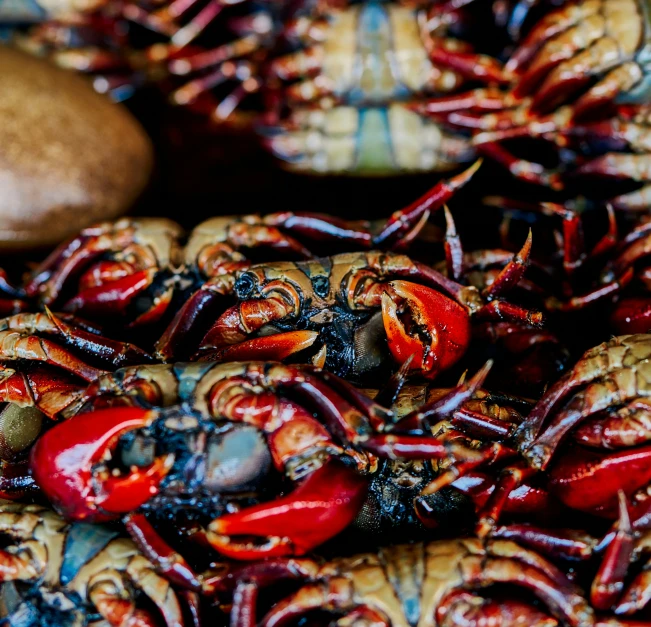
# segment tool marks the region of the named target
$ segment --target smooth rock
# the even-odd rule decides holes
[[[93,223],[114,218],[126,212],[145,188],[152,170],[153,152],[149,138],[127,109],[96,93],[84,78],[18,51],[0,45],[0,250],[30,249],[55,244]]]

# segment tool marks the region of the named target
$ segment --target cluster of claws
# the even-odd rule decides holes
[[[124,219],[91,227],[60,246],[17,287],[2,280],[6,317],[0,319],[0,527],[0,617],[11,627],[106,624],[115,627],[348,625],[388,627],[553,625],[639,627],[651,614],[651,579],[647,562],[651,522],[651,350],[647,220],[627,225],[612,210],[578,212],[577,207],[504,201],[503,248],[465,251],[447,202],[473,176],[476,166],[432,189],[384,222],[353,222],[307,212],[213,218],[187,235],[168,220]],[[578,316],[603,320],[589,350],[564,330]],[[561,222],[560,247],[535,252],[533,238],[551,221]],[[523,216],[534,227],[523,243],[511,245],[511,229]],[[597,215],[608,225],[592,244],[587,222]],[[345,549],[353,543],[366,554]]]
[[[56,250],[17,287],[0,272],[0,623],[13,627],[106,625],[120,627],[335,625],[341,627],[551,627],[556,625],[634,627],[651,624],[651,275],[645,263],[651,251],[651,221],[641,212],[649,206],[649,6],[640,0],[571,0],[557,7],[501,3],[515,45],[504,64],[447,35],[460,29],[465,3],[346,4],[285,7],[279,2],[252,9],[240,2],[103,0],[31,4],[55,19],[37,24],[21,42],[64,63],[99,72],[107,90],[163,77],[175,100],[228,121],[243,98],[264,92],[263,133],[272,151],[301,169],[327,171],[438,169],[482,155],[528,181],[559,187],[576,174],[626,178],[644,185],[614,198],[604,212],[589,203],[535,204],[492,198],[503,212],[502,248],[465,251],[447,203],[472,178],[479,164],[436,186],[385,221],[355,222],[309,212],[215,217],[186,234],[170,220],[129,218],[88,228]],[[564,150],[554,172],[510,153],[509,141],[538,138]],[[124,21],[157,32],[162,41],[138,51],[125,44]],[[208,26],[233,9],[230,42],[204,47]],[[385,135],[395,162],[367,149]],[[513,242],[520,221],[534,228]],[[540,241],[554,229],[552,247]]]
[[[405,383],[406,369],[399,371],[382,391],[362,390],[315,366],[263,362],[154,364],[121,368],[67,394],[72,403],[38,436],[29,456],[29,476],[54,509],[10,501],[0,502],[0,531],[9,541],[0,553],[2,610],[12,625],[83,625],[94,615],[113,626],[205,625],[204,605],[218,609],[233,626],[292,625],[317,613],[329,624],[405,627],[416,625],[565,625],[642,626],[651,586],[644,562],[648,549],[650,464],[648,414],[650,335],[619,336],[587,352],[532,408],[524,400],[489,392],[483,387],[491,364],[451,389]],[[355,528],[377,532],[368,522],[379,515],[387,518],[393,532],[420,533],[426,540],[326,561],[307,556],[330,538]],[[557,525],[579,510],[602,519],[599,534]],[[439,539],[455,497],[472,506],[457,511],[452,524],[468,529],[456,539]],[[40,400],[36,393],[18,404],[23,411]],[[258,600],[288,587],[294,592],[276,593],[272,606]],[[545,528],[520,520],[553,523]],[[20,380],[29,381],[27,364]]]
[[[542,325],[542,313],[506,299],[523,277],[532,247],[528,237],[519,253],[486,260],[500,272],[481,288],[469,283],[463,255],[450,215],[447,240],[451,268],[442,271],[399,252],[424,232],[428,218],[471,178],[478,165],[436,186],[409,206],[396,212],[383,224],[344,221],[327,215],[288,213],[215,218],[196,227],[181,247],[182,232],[176,224],[162,219],[125,219],[89,228],[54,251],[34,273],[22,290],[27,301],[45,308],[45,313],[17,315],[6,320],[0,333],[4,360],[28,358],[48,362],[90,381],[105,368],[152,361],[172,362],[181,359],[220,361],[267,359],[305,361],[360,381],[392,361],[431,378],[454,365],[468,350],[475,322],[498,320],[511,331],[534,331]],[[86,320],[119,330],[122,342],[106,339]],[[314,253],[326,245],[355,251],[320,257]],[[244,254],[298,259],[256,263]],[[141,348],[126,343],[136,335]],[[52,314],[50,309],[62,310],[66,315]]]

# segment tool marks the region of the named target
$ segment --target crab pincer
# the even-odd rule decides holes
[[[471,329],[469,312],[463,306],[430,287],[404,281],[396,280],[389,283],[382,297],[382,315],[390,351],[398,363],[404,363],[408,357],[413,355],[411,368],[423,371],[428,377],[432,377],[454,364],[465,354],[471,339]]]
[[[156,458],[150,466],[131,470],[125,477],[111,473],[107,467],[98,472],[99,468],[111,459],[111,453],[120,436],[134,429],[145,427],[154,419],[155,412],[133,407],[121,407],[102,410],[78,416],[73,420],[63,422],[43,435],[32,449],[31,464],[34,477],[56,508],[67,517],[98,522],[112,520],[141,506],[156,493],[161,481],[170,470],[173,458],[168,455]]]
[[[331,461],[308,476],[292,493],[268,503],[261,504],[217,518],[209,526],[206,538],[214,548],[224,555],[241,560],[249,560],[290,555],[303,555],[343,530],[352,523],[361,508],[367,493],[367,480],[354,469],[347,467],[336,461]]]

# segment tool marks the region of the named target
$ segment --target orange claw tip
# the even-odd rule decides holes
[[[286,537],[273,536],[266,538],[264,542],[259,543],[233,540],[228,535],[224,535],[208,532],[207,538],[213,548],[226,557],[243,561],[248,560],[257,560],[262,558],[277,557],[282,557],[293,554],[297,555],[299,554],[294,548],[290,539]]]
[[[293,354],[311,347],[319,335],[316,331],[299,330],[250,339],[217,351],[208,352],[209,358],[217,361],[254,360],[273,360],[282,361]]]
[[[465,170],[459,174],[451,178],[448,183],[448,186],[454,189],[460,188],[464,185],[471,179],[481,166],[483,163],[483,158],[479,158],[469,167]]]
[[[335,461],[330,461],[307,477],[293,492],[281,498],[220,517],[211,523],[206,537],[213,547],[224,554],[237,559],[257,559],[266,556],[302,555],[339,533],[352,523],[364,502],[367,490],[367,481],[358,472]]]

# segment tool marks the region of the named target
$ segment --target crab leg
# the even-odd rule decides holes
[[[0,581],[6,582],[16,580],[28,581],[37,579],[42,573],[35,565],[30,558],[29,554],[21,555],[16,555],[4,550],[0,550]]]
[[[344,399],[368,418],[372,427],[376,431],[381,431],[393,422],[394,416],[393,412],[374,401],[343,379],[333,374],[326,371],[322,371],[315,368],[316,375],[326,383],[332,387],[335,392],[341,395]]]
[[[154,362],[153,358],[140,348],[132,344],[117,341],[76,328],[68,324],[61,318],[53,314],[47,310],[48,316],[68,344],[87,353],[100,356],[116,368]]]
[[[483,88],[457,94],[422,100],[409,104],[409,108],[420,114],[427,115],[437,118],[444,115],[475,110],[481,112],[497,111],[501,112],[519,102],[510,98],[509,94],[494,88]],[[473,124],[470,128],[477,128]],[[447,120],[447,116],[442,119]]]
[[[493,363],[490,359],[470,380],[464,381],[444,395],[429,402],[405,416],[395,424],[392,430],[396,431],[400,430],[409,431],[416,428],[430,430],[433,422],[449,418],[467,401],[471,399],[478,389],[482,386],[492,367]]]
[[[263,619],[260,627],[280,627],[293,624],[300,618],[311,610],[316,610],[325,607],[332,608],[339,612],[346,612],[353,611],[356,607],[352,585],[348,580],[342,577],[331,577],[322,582],[304,585],[297,592],[277,603]]]
[[[368,223],[364,222],[357,223],[326,214],[303,212],[287,212],[269,215],[264,218],[265,222],[296,234],[303,238],[319,241],[346,241],[364,248],[371,248],[373,244],[373,237],[368,230]]]
[[[494,490],[481,510],[478,514],[478,522],[475,528],[475,532],[478,537],[485,537],[494,529],[505,506],[511,492],[517,488],[527,479],[532,476],[537,472],[533,469],[526,467],[522,464],[516,464],[503,470]]]
[[[605,21],[601,15],[597,14],[586,15],[582,20],[566,30],[560,37],[544,44],[526,71],[518,80],[515,92],[517,96],[523,96],[532,92],[552,70],[563,62],[570,60],[577,53],[589,47],[604,35]],[[514,60],[522,57],[515,56]]]
[[[250,339],[219,349],[203,349],[198,352],[202,360],[220,361],[276,360],[282,361],[293,354],[306,349],[313,345],[318,336],[318,332],[302,330],[276,334],[270,336]]]
[[[35,368],[26,373],[21,373],[0,365],[0,402],[16,404],[21,407],[35,407],[49,417],[54,418],[58,417],[60,413],[83,396],[83,386],[76,383],[69,377],[45,368]]]
[[[490,56],[449,49],[445,47],[440,39],[434,38],[433,44],[428,50],[429,56],[434,65],[445,67],[459,74],[465,78],[490,83],[507,84],[510,79],[499,62]]]
[[[53,303],[68,280],[77,272],[108,251],[120,250],[133,243],[134,239],[134,234],[132,230],[119,228],[111,233],[106,231],[106,224],[86,229],[78,236],[54,251],[39,268],[37,273],[26,287],[27,295],[34,296],[41,292],[41,297],[45,303],[49,305]]]
[[[457,281],[461,280],[465,273],[464,262],[464,253],[460,238],[459,238],[453,218],[447,206],[444,206],[445,217],[446,221],[445,248],[447,271],[448,276]]]
[[[484,141],[478,135],[477,140],[477,149],[484,155],[490,158],[505,167],[511,174],[517,178],[534,184],[558,188],[560,184],[558,177],[556,173],[547,171],[544,167],[537,163],[518,158],[516,157],[500,144],[493,141]]]
[[[597,543],[595,538],[581,531],[570,530],[542,529],[535,525],[524,523],[498,527],[492,530],[490,538],[495,539],[507,539],[530,548],[537,552],[554,557],[584,561],[590,559],[594,554]]]
[[[0,355],[2,361],[11,361],[25,359],[35,361],[39,361],[58,366],[80,377],[86,381],[91,382],[107,371],[91,366],[75,356],[56,343],[48,339],[35,336],[24,336],[15,331],[0,331]]]
[[[193,350],[187,346],[192,345],[197,335],[201,335],[206,327],[210,326],[209,321],[214,321],[222,313],[223,297],[231,293],[235,282],[235,275],[229,274],[212,278],[191,296],[181,308],[156,344],[155,356],[165,362],[173,356],[180,357],[185,353]]]
[[[591,586],[590,601],[597,610],[608,610],[615,604],[624,588],[624,582],[631,560],[635,544],[626,498],[623,492],[619,491],[618,495],[619,503],[619,521],[617,533],[606,551],[598,572]]]
[[[128,598],[123,598],[116,589],[114,579],[107,580],[97,582],[91,581],[88,594],[89,599],[97,609],[99,613],[111,627],[155,627],[157,623],[153,615],[145,610],[137,609],[134,599]],[[166,624],[170,627],[175,627],[181,625],[180,621]],[[123,590],[119,592],[127,592]]]
[[[450,458],[464,460],[465,463],[476,465],[482,462],[484,458],[481,452],[470,448],[462,444],[435,438],[431,436],[389,435],[376,435],[370,437],[362,442],[362,446],[366,449],[381,457],[392,459],[446,459]]]
[[[601,9],[600,2],[569,3],[560,10],[550,12],[539,21],[508,61],[506,67],[508,71],[515,73],[521,73],[544,44],[556,36],[599,13]]]
[[[125,526],[130,535],[147,559],[151,561],[164,576],[172,582],[185,588],[197,591],[201,590],[201,583],[184,558],[164,541],[142,513],[129,513],[124,520]]]
[[[417,227],[422,216],[429,212],[429,214],[444,205],[454,194],[460,188],[466,184],[480,167],[482,162],[478,160],[470,168],[447,181],[443,180],[410,205],[395,213],[391,216],[382,230],[374,237],[374,245],[389,249],[398,245],[407,238],[409,238],[416,224]]]
[[[532,233],[530,229],[527,238],[522,248],[504,268],[488,288],[484,290],[483,294],[487,300],[491,300],[505,293],[517,285],[523,276],[529,263],[532,243]]]
[[[539,111],[548,110],[569,99],[581,89],[590,83],[592,77],[613,68],[613,58],[616,54],[621,59],[622,48],[619,41],[611,37],[602,37],[589,47],[573,57],[560,63],[550,72],[533,98],[532,109]],[[621,43],[632,44],[631,38],[625,36]]]
[[[634,270],[631,266],[618,278],[613,280],[608,283],[585,294],[572,297],[567,300],[560,300],[554,297],[550,297],[545,300],[545,305],[549,310],[566,311],[574,311],[601,301],[619,293],[634,279]]]
[[[205,335],[200,344],[199,351],[204,352],[240,343],[248,339],[250,335],[269,323],[297,314],[297,304],[288,302],[286,298],[281,295],[272,294],[263,299],[257,299],[245,300],[226,310],[216,321]],[[257,338],[257,343],[260,347],[275,343],[275,336]]]
[[[465,460],[458,464],[454,465],[437,477],[421,490],[420,496],[427,496],[435,493],[459,479],[472,470],[484,464],[488,464],[512,457],[516,454],[514,450],[506,446],[499,443],[494,443],[479,449],[474,449],[474,457],[466,456]]]
[[[559,622],[532,605],[518,600],[511,599],[489,600],[465,591],[454,591],[445,596],[441,601],[437,609],[437,626],[442,627],[458,627],[462,625],[466,627],[488,627],[488,625],[495,625],[501,627],[514,627],[519,623],[541,627],[557,627]]]
[[[558,446],[570,431],[590,416],[606,409],[613,403],[631,400],[637,396],[637,391],[629,388],[617,389],[616,384],[620,383],[625,387],[628,374],[624,369],[620,374],[619,380],[614,380],[590,384],[575,396],[562,411],[558,412],[548,427],[533,441],[524,454],[535,465],[543,469],[548,465]],[[613,387],[609,390],[609,385]]]

